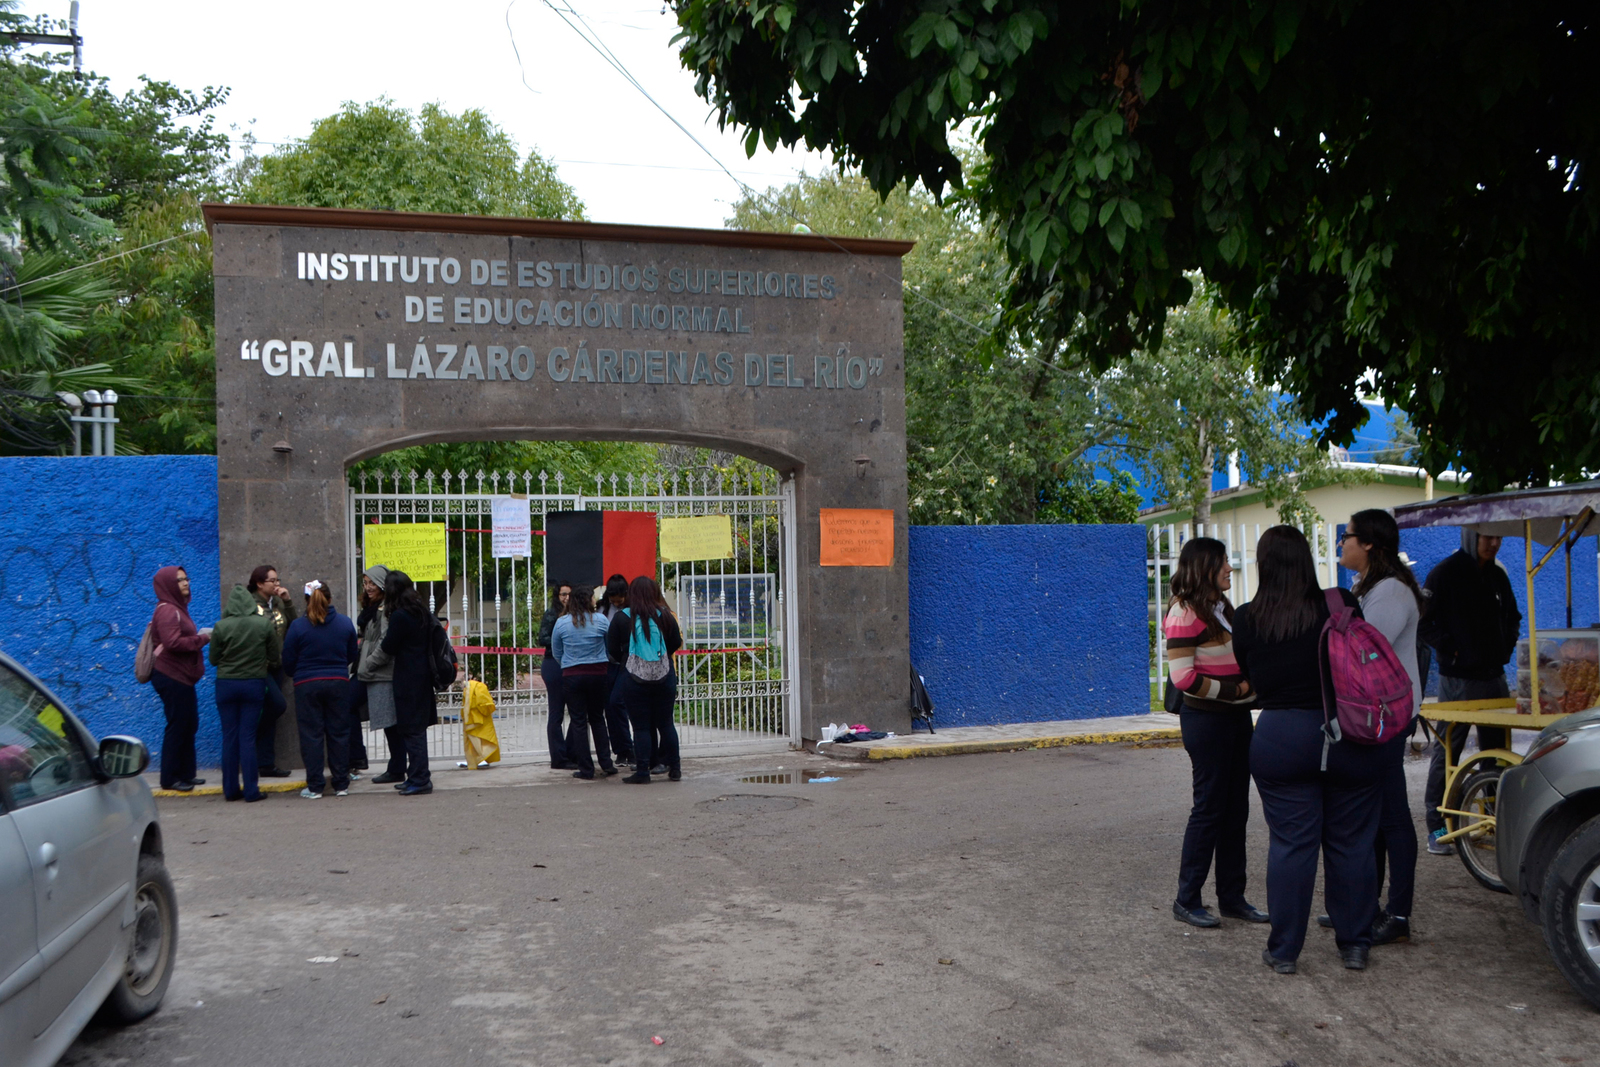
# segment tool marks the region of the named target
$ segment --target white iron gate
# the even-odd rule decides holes
[[[348,604],[357,605],[363,561],[363,526],[382,523],[443,523],[447,530],[448,580],[418,584],[433,609],[446,620],[464,670],[487,685],[495,702],[495,724],[503,756],[547,755],[547,702],[540,671],[539,624],[547,603],[542,532],[549,512],[579,510],[652,512],[663,518],[723,514],[731,516],[735,556],[725,560],[658,564],[658,581],[679,619],[685,643],[675,662],[679,680],[676,722],[684,750],[705,753],[785,748],[799,732],[792,681],[796,633],[790,585],[793,519],[792,483],[767,470],[751,476],[712,473],[595,477],[592,494],[560,473],[400,473],[354,478],[348,492]],[[534,540],[532,557],[496,558],[492,555],[492,505],[496,496],[526,498]],[[439,696],[440,724],[428,732],[430,757],[463,759],[462,694],[458,686]],[[374,763],[387,752],[382,732],[367,731],[368,756]]]
[[[1257,583],[1255,552],[1263,530],[1272,524],[1173,524],[1153,525],[1147,528],[1147,579],[1150,591],[1150,607],[1154,633],[1150,674],[1153,706],[1159,703],[1160,693],[1159,684],[1165,673],[1165,638],[1161,627],[1170,593],[1170,583],[1183,544],[1194,536],[1210,537],[1222,541],[1227,547],[1233,570],[1233,584],[1228,596],[1236,606],[1250,600]],[[1335,523],[1318,522],[1299,525],[1309,541],[1321,584],[1326,588],[1338,585],[1340,547]]]

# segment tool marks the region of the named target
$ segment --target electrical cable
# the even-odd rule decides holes
[[[739,178],[643,86],[627,67],[609,48],[578,11],[566,2],[564,10],[551,0],[540,0],[620,75],[687,137],[731,180],[749,197],[763,201],[811,231],[809,223],[786,206],[759,192]],[[987,340],[993,333],[925,295],[915,286],[902,280],[902,285],[916,297],[958,322],[962,323]],[[861,258],[827,234],[814,234],[853,258]],[[515,50],[514,33],[511,29],[509,15],[517,0],[510,0],[506,12],[506,22]],[[568,16],[568,12],[582,25],[581,29]]]
[[[20,289],[57,278],[151,248],[157,247],[180,239],[197,236],[197,233],[182,233],[176,235],[81,264],[50,274],[15,284],[13,288]]]

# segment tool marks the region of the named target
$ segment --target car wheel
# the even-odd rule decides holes
[[[1541,896],[1541,919],[1547,945],[1557,967],[1575,989],[1595,1007],[1600,1008],[1600,815],[1584,823],[1566,839],[1550,864]]]
[[[1451,831],[1470,828],[1469,832],[1453,840],[1456,850],[1468,872],[1486,888],[1503,893],[1509,891],[1500,877],[1494,820],[1499,782],[1503,767],[1497,766],[1471,774],[1463,781],[1455,797],[1445,806],[1470,814],[1459,816],[1447,816],[1447,822]]]
[[[178,936],[178,916],[175,893],[170,877],[160,857],[146,854],[140,856],[135,894],[135,919],[130,932],[127,960],[122,975],[99,1011],[102,1020],[119,1026],[145,1019],[159,1007],[171,978]]]

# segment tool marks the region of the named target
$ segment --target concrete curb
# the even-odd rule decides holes
[[[209,796],[222,796],[222,789],[220,785],[207,785],[188,791],[182,791],[151,788],[152,795],[159,798],[175,798]],[[306,780],[274,780],[270,782],[262,781],[259,785],[259,790],[264,793],[298,792],[307,786]]]
[[[1131,716],[1139,722],[1125,725],[1106,719],[1069,721],[1054,723],[1019,724],[1014,727],[948,728],[948,740],[936,735],[922,734],[840,745],[830,742],[818,742],[814,748],[817,753],[834,759],[865,762],[996,752],[1035,750],[1085,744],[1112,744],[1178,740],[1182,731],[1175,725],[1167,725],[1172,716]]]

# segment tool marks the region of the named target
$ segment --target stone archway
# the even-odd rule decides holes
[[[358,459],[424,441],[507,439],[616,439],[704,445],[745,454],[792,478],[796,520],[799,662],[795,677],[802,737],[815,740],[820,722],[847,721],[903,731],[908,723],[907,541],[901,271],[906,242],[328,209],[206,205],[216,279],[219,517],[224,584],[240,580],[256,562],[273,561],[286,577],[338,569],[345,556],[344,468]],[[889,509],[895,516],[893,565],[884,567],[822,568],[820,514],[822,508]]]

